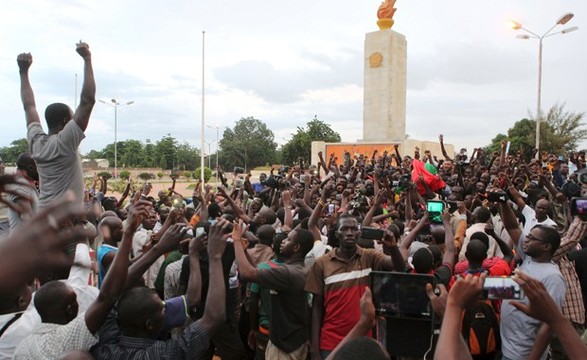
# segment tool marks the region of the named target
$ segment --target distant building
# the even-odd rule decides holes
[[[82,159],[82,166],[84,170],[89,170],[108,169],[109,167],[109,161],[106,159],[92,159],[94,160],[86,159]]]

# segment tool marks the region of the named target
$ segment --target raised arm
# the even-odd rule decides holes
[[[189,247],[190,274],[186,292],[186,299],[190,308],[193,310],[201,304],[202,286],[200,263],[199,258],[204,246],[203,240],[204,234],[199,237],[195,237],[190,240]]]
[[[451,215],[449,211],[445,210],[442,218],[445,231],[445,250],[443,256],[443,263],[448,263],[453,267],[455,263],[456,256],[456,250],[454,240],[453,229],[451,223]]]
[[[451,160],[453,160],[448,154],[446,150],[444,145],[444,141],[443,134],[440,134],[439,137],[439,141],[441,149],[442,155],[443,155],[445,159],[453,161]]]
[[[248,227],[243,227],[243,222],[241,218],[234,226],[232,233],[232,238],[234,242],[235,254],[241,279],[245,281],[252,282],[257,282],[257,268],[252,265],[247,258],[245,252],[245,248],[243,238],[246,231]]]
[[[502,140],[500,146],[501,151],[500,154],[500,160],[499,164],[500,168],[504,168],[505,164],[506,153],[507,143],[505,140]]]
[[[514,257],[514,254],[510,246],[495,233],[494,229],[493,224],[488,223],[485,227],[485,233],[492,237],[497,243],[500,249],[504,256],[503,258],[509,265]]]
[[[113,261],[102,284],[98,297],[90,306],[85,314],[85,320],[88,330],[95,334],[102,325],[106,317],[122,292],[124,288],[128,270],[130,252],[134,233],[140,224],[143,218],[149,216],[149,210],[151,203],[145,200],[140,200],[133,205],[129,210],[129,214],[120,245]]]
[[[225,198],[229,205],[232,209],[234,213],[235,217],[239,218],[244,220],[244,222],[249,223],[252,219],[243,211],[229,194],[227,194],[226,190],[223,186],[218,188],[218,190],[221,196]]]
[[[408,261],[409,249],[412,243],[416,238],[421,230],[426,226],[429,226],[428,211],[424,211],[422,218],[418,222],[416,226],[403,238],[399,246],[399,249],[403,257],[404,261]]]
[[[293,224],[292,207],[291,194],[290,190],[282,190],[281,195],[284,207],[284,224],[283,224],[285,228],[284,231],[289,231],[293,230]]]
[[[328,168],[326,165],[326,161],[324,161],[324,153],[323,155],[322,151],[318,151],[318,159],[320,160],[318,164],[318,169],[322,168],[323,169],[325,174],[328,174]]]
[[[202,326],[207,330],[208,334],[213,334],[226,319],[226,288],[224,285],[224,277],[221,258],[225,248],[227,238],[230,234],[230,229],[231,223],[224,219],[218,219],[210,228],[210,232],[208,238],[209,274],[209,282],[205,308],[203,316],[200,321]]]
[[[553,256],[552,260],[556,262],[560,260],[562,257],[567,255],[567,253],[576,248],[578,243],[584,236],[587,231],[587,223],[578,216],[576,216],[565,234],[561,239],[560,245],[555,252]]]
[[[308,224],[308,228],[312,233],[314,237],[314,240],[321,240],[321,235],[320,230],[318,227],[318,223],[321,216],[326,205],[326,202],[330,195],[333,189],[333,185],[328,184],[323,188],[321,196],[319,200],[313,210],[309,219]]]
[[[402,159],[401,155],[399,151],[399,144],[394,144],[394,151],[396,155],[398,163],[398,166],[400,166]]]
[[[131,186],[131,184],[132,183],[128,182],[123,193],[122,194],[120,199],[116,205],[116,208],[121,208],[124,202],[128,196],[130,192]],[[104,192],[103,192],[104,194],[106,193]]]
[[[395,236],[391,230],[385,229],[383,238],[380,241],[383,247],[383,253],[390,256],[383,264],[383,269],[389,271],[396,271],[401,272],[405,270],[406,266],[405,261],[403,255],[398,246],[398,240]]]
[[[25,112],[26,124],[27,126],[33,123],[40,123],[40,121],[36,106],[34,95],[29,78],[29,69],[33,61],[31,53],[21,53],[17,58],[21,83],[21,98]]]
[[[160,239],[151,249],[144,253],[130,266],[125,285],[125,289],[136,285],[137,281],[141,278],[144,273],[159,257],[168,252],[177,249],[180,241],[183,238],[186,231],[185,224],[179,223],[170,226],[163,234]]]
[[[514,201],[518,207],[518,208],[521,212],[526,205],[526,204],[524,200],[521,195],[517,189],[513,184],[508,176],[506,176],[506,180],[508,185],[508,190]]]
[[[197,199],[200,204],[200,221],[207,221],[209,217],[208,208],[208,204],[207,197],[202,194],[201,187],[197,187],[194,191],[193,196],[194,199]]]
[[[79,105],[75,112],[73,119],[83,132],[86,130],[95,101],[96,88],[91,59],[91,53],[88,44],[80,41],[80,42],[76,44],[76,51],[84,59],[84,76]]]
[[[519,240],[522,234],[522,230],[520,228],[516,217],[513,211],[507,202],[499,204],[500,210],[500,215],[507,232],[510,237],[516,246],[517,246]]]
[[[371,226],[371,225],[373,221],[373,217],[377,209],[379,208],[382,201],[386,194],[386,189],[382,189],[377,192],[372,205],[367,213],[364,218],[363,223],[362,221],[362,226]]]
[[[312,187],[311,189],[312,181],[312,176],[308,174],[307,174],[306,174],[300,176],[303,176],[305,181],[304,182],[303,198],[306,203],[310,203],[311,202],[312,194]]]

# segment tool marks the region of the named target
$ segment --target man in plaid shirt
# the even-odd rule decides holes
[[[585,310],[581,288],[577,273],[575,269],[575,263],[567,258],[568,252],[574,250],[587,231],[587,222],[582,220],[579,216],[576,216],[562,239],[559,247],[553,256],[553,260],[558,266],[567,286],[567,289],[562,309],[563,315],[570,320],[573,325],[581,336],[585,329]],[[553,360],[568,359],[556,335],[550,343],[551,351],[551,357]]]

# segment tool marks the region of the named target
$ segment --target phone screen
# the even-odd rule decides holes
[[[587,199],[582,198],[578,198],[576,199],[575,200],[575,214],[585,216],[587,213]]]
[[[442,212],[444,209],[444,203],[439,201],[429,201],[427,204],[427,210],[430,212]]]
[[[442,223],[442,213],[444,210],[445,206],[444,202],[440,201],[429,201],[427,204],[427,210],[429,214],[429,218],[431,222],[436,223]]]
[[[430,301],[426,293],[426,285],[429,283],[435,286],[436,282],[435,278],[431,275],[373,271],[370,275],[370,283],[373,295],[373,302],[377,313],[387,317],[408,318],[430,318],[434,315],[430,306]]]
[[[204,234],[205,232],[205,228],[203,227],[199,227],[197,228],[196,229],[196,235],[194,236],[198,237]]]
[[[524,297],[523,291],[518,283],[517,283],[510,277],[487,277],[484,282],[483,287],[483,293],[486,298],[491,300],[506,299],[513,299],[518,300]]]

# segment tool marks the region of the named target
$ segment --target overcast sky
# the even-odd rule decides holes
[[[75,52],[75,43],[81,39],[89,43],[92,54],[99,99],[135,103],[118,109],[118,139],[157,140],[168,133],[179,140],[198,145],[200,136],[202,72],[202,31],[205,30],[205,121],[211,126],[231,127],[242,117],[252,116],[265,122],[273,130],[277,143],[284,144],[299,125],[303,126],[316,115],[341,134],[344,142],[362,138],[364,33],[377,31],[376,13],[381,1],[350,0],[244,1],[63,0],[57,1],[27,0],[3,0],[0,15],[0,101],[3,123],[0,147],[26,135],[25,122],[19,95],[19,80],[15,57],[21,52],[31,52],[34,58],[30,76],[40,114],[51,102],[64,102],[74,107],[76,73],[81,87],[83,62]],[[565,11],[576,15],[566,26],[579,26],[580,30],[546,39],[544,43],[542,109],[547,109],[557,102],[566,102],[566,110],[582,112],[587,110],[587,0],[510,0],[506,1],[470,0],[397,0],[394,30],[405,35],[408,42],[407,132],[412,138],[435,141],[442,132],[446,142],[470,148],[487,145],[497,133],[504,133],[517,121],[536,111],[538,41],[516,39],[517,32],[504,25],[508,19],[516,19],[527,28],[540,34],[546,32]],[[99,149],[114,141],[114,108],[97,102],[80,151]],[[216,130],[207,128],[205,136],[208,141],[216,140]]]

